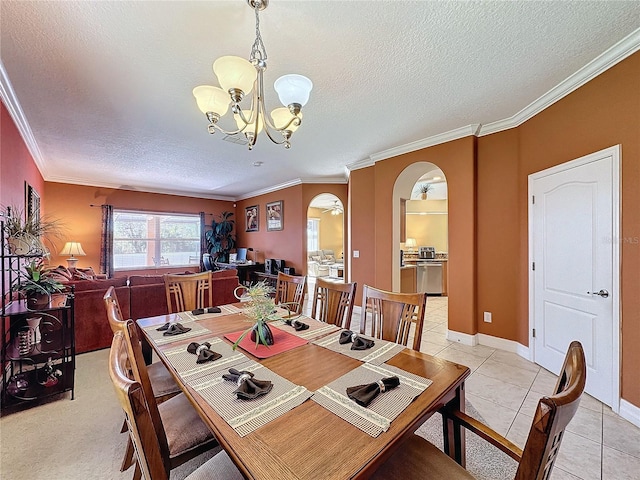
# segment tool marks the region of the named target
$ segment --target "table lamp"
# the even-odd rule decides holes
[[[405,244],[406,248],[407,246],[408,252],[413,252],[415,247],[417,246],[417,242],[416,239],[412,238],[406,238]]]
[[[67,260],[68,268],[76,268],[78,260],[74,255],[83,256],[87,256],[79,242],[66,242],[65,246],[60,253],[61,256],[65,256],[69,255],[71,257]]]

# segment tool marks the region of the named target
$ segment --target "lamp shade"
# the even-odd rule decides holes
[[[66,242],[65,246],[59,254],[62,255],[67,255],[73,257],[76,255],[79,256],[87,256],[79,242]]]
[[[223,91],[227,92],[232,89],[239,89],[246,95],[252,91],[257,75],[257,70],[248,60],[235,56],[224,56],[217,59],[213,65],[213,70],[218,79]]]
[[[255,135],[259,134],[263,128],[264,122],[262,117],[258,115],[257,128],[257,133],[256,130],[256,118],[250,118],[252,111],[250,110],[242,110],[243,115],[246,119],[250,119],[252,121],[245,127],[245,123],[241,117],[237,114],[233,114],[239,129],[245,129],[242,131],[246,134],[249,133],[255,133]]]
[[[290,112],[288,108],[284,107],[279,108],[275,109],[271,112],[271,116],[273,120],[274,125],[277,129],[281,129],[285,127],[295,116]],[[288,131],[294,132],[298,129],[299,125],[296,125],[296,122],[292,122],[287,128]],[[298,117],[302,119],[302,113],[299,113]]]
[[[406,238],[405,245],[405,246],[410,247],[416,247],[417,245],[416,239],[412,238]]]
[[[199,109],[204,113],[212,112],[222,116],[227,112],[230,102],[230,97],[228,93],[221,89],[222,88],[206,85],[201,85],[193,89],[193,94],[195,98]]]
[[[310,93],[313,87],[311,80],[301,75],[293,74],[281,76],[275,81],[274,86],[281,102],[285,107],[295,103],[299,104],[303,106],[308,102]]]

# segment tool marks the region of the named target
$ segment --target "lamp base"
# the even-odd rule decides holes
[[[78,261],[78,259],[73,257],[70,257],[67,261],[69,270],[70,269],[75,269]]]

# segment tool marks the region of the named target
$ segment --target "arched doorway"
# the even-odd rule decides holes
[[[393,263],[393,291],[401,291],[403,286],[400,277],[401,250],[409,253],[405,257],[405,265],[417,266],[416,270],[403,271],[405,277],[412,272],[417,278],[416,291],[426,291],[431,294],[446,294],[446,279],[448,248],[448,195],[445,175],[435,164],[427,162],[418,162],[407,167],[396,179],[393,195],[394,209],[393,208],[394,224],[401,227],[393,229],[392,257]],[[419,266],[418,251],[419,247],[431,247],[440,261],[427,265]],[[432,281],[435,275],[440,277],[439,287],[432,284],[427,288],[421,280],[426,279],[427,270],[432,273],[429,277]],[[422,191],[427,189],[428,193],[423,195]]]
[[[313,283],[316,277],[330,277],[336,279],[345,278],[344,259],[345,250],[344,219],[344,206],[342,202],[336,195],[329,193],[322,193],[312,199],[307,211],[307,275],[309,283]]]

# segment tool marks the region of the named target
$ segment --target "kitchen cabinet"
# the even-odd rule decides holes
[[[401,293],[417,293],[417,269],[415,265],[405,266],[400,268]]]

